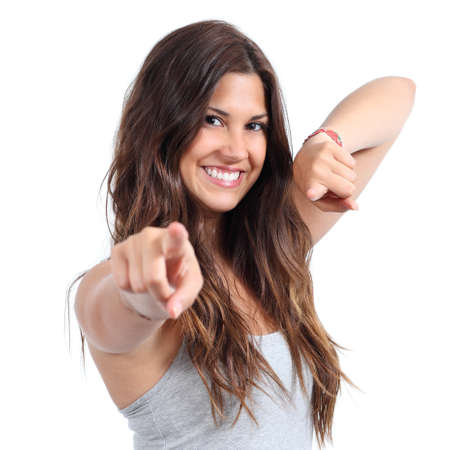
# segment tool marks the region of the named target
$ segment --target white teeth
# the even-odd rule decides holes
[[[212,177],[228,181],[233,181],[238,179],[239,177],[240,172],[239,171],[231,173],[224,173],[220,172],[215,169],[205,168],[206,172]]]

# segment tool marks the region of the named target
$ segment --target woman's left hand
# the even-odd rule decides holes
[[[357,204],[352,195],[356,189],[354,183],[358,176],[354,169],[356,164],[353,156],[344,148],[333,142],[330,138],[319,133],[308,140],[297,154],[294,161],[294,176],[297,186],[304,194],[309,199],[319,208],[324,211],[344,212],[350,209],[359,209]]]

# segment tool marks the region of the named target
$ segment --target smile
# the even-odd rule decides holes
[[[243,175],[244,172],[239,172],[239,175],[237,179],[233,179],[233,177],[229,175],[225,176],[229,179],[224,178],[220,178],[214,177],[214,173],[217,173],[217,171],[212,172],[211,176],[207,171],[205,167],[202,167],[202,171],[205,175],[208,181],[216,185],[227,188],[231,188],[240,185],[241,181],[242,181]],[[208,170],[210,170],[209,167]]]

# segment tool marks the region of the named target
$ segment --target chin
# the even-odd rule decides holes
[[[210,205],[206,206],[209,211],[215,213],[225,213],[232,210],[233,209],[237,206],[237,203],[232,205],[219,207],[220,206],[214,205],[215,206]]]
[[[220,214],[220,213],[224,213],[230,211],[235,208],[238,204],[240,202],[226,202],[222,203],[218,202],[206,202],[201,200],[201,204],[203,208],[207,209],[210,212]]]

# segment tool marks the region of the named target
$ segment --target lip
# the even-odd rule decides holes
[[[201,166],[203,167],[216,168],[232,172],[238,171],[242,172],[246,172],[244,170],[238,167],[234,167],[221,165],[209,165],[205,166]]]
[[[230,181],[228,180],[221,180],[217,178],[214,178],[209,175],[208,174],[204,166],[203,167],[202,165],[201,170],[208,181],[219,186],[226,188],[231,188],[236,187],[240,185],[243,177],[244,172],[240,172],[239,177],[235,180]],[[216,167],[220,168],[220,166],[213,166]],[[210,166],[205,166],[208,167]]]

